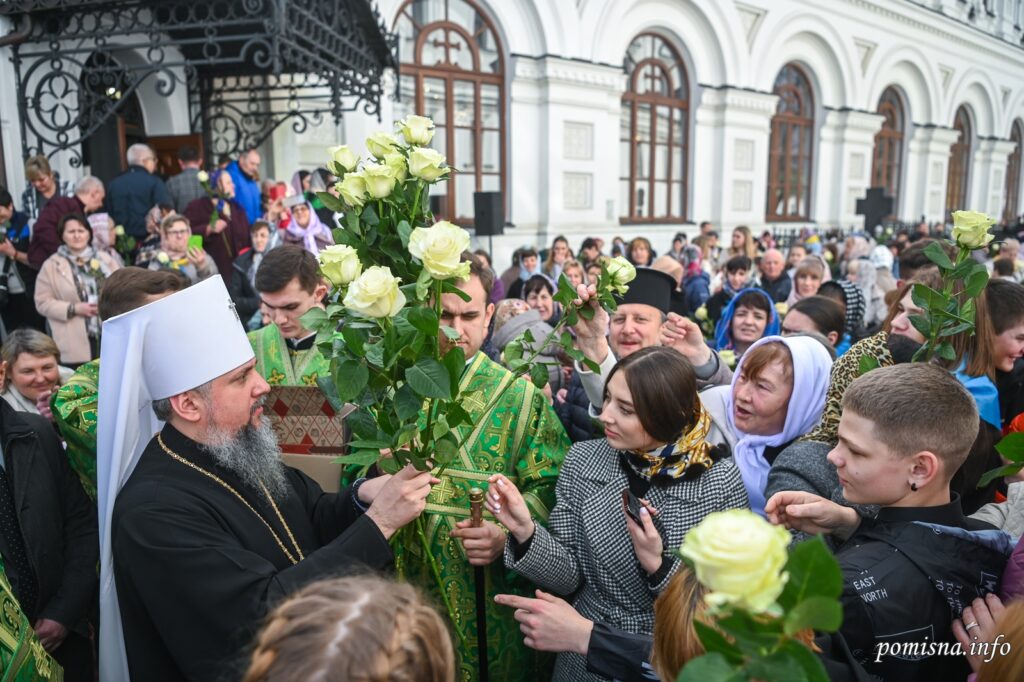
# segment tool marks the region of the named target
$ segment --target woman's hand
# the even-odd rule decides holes
[[[588,654],[589,642],[594,623],[583,617],[566,601],[537,589],[535,599],[508,594],[500,594],[495,596],[496,603],[516,609],[514,615],[524,636],[524,642],[527,646],[536,650],[554,652],[574,652],[585,657]]]
[[[186,253],[187,260],[191,263],[199,270],[203,269],[207,259],[206,253],[203,249],[194,247],[189,247]]]
[[[98,307],[96,303],[78,302],[74,304],[75,315],[80,317],[89,318],[96,316],[98,313]]]
[[[209,228],[212,233],[218,234],[224,231],[227,227],[227,222],[223,219],[217,219],[213,225]]]
[[[495,474],[488,479],[489,487],[485,502],[485,506],[499,522],[503,524],[512,534],[518,543],[524,543],[532,537],[535,530],[535,524],[524,499],[514,484],[505,475]]]
[[[40,415],[47,419],[52,421],[53,417],[50,407],[50,399],[54,390],[45,390],[39,394],[36,400],[36,407]]]
[[[977,672],[982,663],[992,659],[983,655],[971,655],[972,647],[982,642],[987,643],[993,642],[998,634],[998,622],[1005,609],[999,597],[994,593],[990,593],[983,599],[979,598],[974,600],[972,605],[964,608],[960,619],[955,619],[952,624],[953,633],[963,649],[973,672]]]
[[[659,512],[645,500],[640,499],[642,506],[639,514],[642,524],[638,524],[626,513],[626,521],[636,555],[644,571],[650,575],[658,571],[663,561],[663,541],[651,517]]]

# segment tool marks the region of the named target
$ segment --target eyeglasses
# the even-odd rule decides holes
[[[184,229],[180,229],[176,230],[168,230],[164,233],[168,236],[182,236],[190,234],[190,230]]]

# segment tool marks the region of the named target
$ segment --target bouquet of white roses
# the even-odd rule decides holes
[[[339,196],[323,191],[317,195],[328,209],[344,214],[341,228],[333,231],[335,243],[318,254],[322,275],[332,284],[327,309],[314,308],[303,317],[303,325],[317,332],[318,349],[331,360],[331,374],[317,381],[336,408],[349,401],[359,408],[347,418],[354,438],[342,463],[391,470],[410,463],[421,470],[443,471],[463,446],[457,428],[473,421],[462,405],[459,384],[468,359],[460,347],[442,342],[442,338],[457,339],[459,334],[442,323],[442,295],[451,294],[470,299],[456,284],[470,277],[470,264],[461,259],[470,246],[470,234],[448,221],[435,222],[429,210],[429,188],[452,173],[443,155],[427,146],[433,135],[433,123],[427,118],[412,115],[397,124],[404,141],[387,132],[376,132],[365,141],[370,157],[364,160],[347,146],[331,147],[328,168],[340,178],[335,187]],[[576,292],[563,275],[555,297],[567,310],[550,338],[536,348],[559,342],[569,356],[593,367],[574,346],[565,327],[594,312],[592,308],[575,306]],[[613,309],[615,292],[624,292],[636,271],[623,260],[604,265],[598,288],[599,302]],[[547,367],[535,362],[537,353],[525,357],[523,341],[508,344],[505,355],[513,374],[528,375],[539,386],[548,379]],[[484,419],[501,396],[499,392],[483,410]]]

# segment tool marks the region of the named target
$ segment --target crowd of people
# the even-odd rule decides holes
[[[979,484],[984,473],[1005,464],[995,446],[1003,435],[1024,430],[1024,267],[1014,238],[973,254],[993,275],[974,303],[974,327],[948,334],[954,357],[915,363],[923,343],[914,283],[942,286],[926,248],[945,245],[943,228],[923,224],[880,241],[870,235],[803,232],[781,246],[776,235],[736,227],[725,247],[710,222],[665,244],[594,237],[519,248],[507,268],[482,251],[462,254],[472,274],[441,299],[442,346],[463,348],[466,423],[453,427],[463,449],[444,473],[344,469],[339,493],[327,493],[306,474],[283,465],[275,435],[263,413],[271,386],[313,386],[332,369],[302,317],[329,296],[317,255],[332,244],[338,217],[316,197],[335,185],[328,170],[298,171],[288,184],[259,180],[260,154],[250,149],[207,174],[195,148],[179,150],[180,173],[162,180],[152,148],[137,144],[128,149],[128,171],[106,185],[93,176],[64,182],[41,156],[26,161],[28,188],[19,206],[0,188],[2,303],[0,546],[3,588],[21,609],[10,621],[33,629],[36,656],[6,658],[39,671],[61,665],[65,680],[212,680],[674,680],[687,662],[705,652],[693,623],[716,624],[695,574],[676,553],[689,531],[714,512],[746,508],[792,531],[794,542],[824,533],[843,571],[843,621],[838,633],[801,634],[835,680],[1024,680],[1024,543],[1024,475]],[[586,362],[575,361],[547,339],[565,312],[555,298],[563,274],[591,314],[581,315],[569,333]],[[1008,642],[1009,655],[881,655],[880,644]],[[527,331],[549,372],[543,388],[510,375],[504,350]],[[610,314],[598,305],[595,285],[616,255],[633,262],[637,275]],[[470,522],[471,487],[486,488],[484,522]],[[424,545],[407,545],[401,530],[422,515]],[[482,580],[488,601],[475,599]]]

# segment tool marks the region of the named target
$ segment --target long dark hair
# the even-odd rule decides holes
[[[606,380],[604,398],[608,398],[607,384],[617,372],[623,372],[630,391],[634,408],[638,418],[645,431],[655,440],[661,442],[672,442],[696,424],[700,406],[695,375],[692,364],[676,351],[669,348],[654,346],[637,351],[618,362]]]

